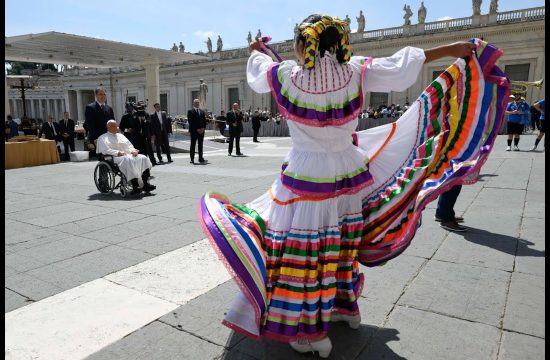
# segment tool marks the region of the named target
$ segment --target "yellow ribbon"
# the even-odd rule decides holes
[[[315,67],[315,59],[319,50],[318,50],[320,35],[328,26],[334,26],[337,30],[341,37],[340,44],[339,44],[343,54],[344,63],[348,62],[351,56],[351,48],[349,42],[349,23],[345,21],[325,15],[317,23],[303,23],[299,26],[299,30],[304,37],[306,38],[304,50],[304,68],[309,69]]]

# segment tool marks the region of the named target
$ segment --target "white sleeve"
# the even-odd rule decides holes
[[[130,153],[135,150],[135,149],[130,141],[125,136],[121,134],[117,134],[117,135],[119,142],[121,142],[125,144],[125,148],[129,149],[128,150],[124,152],[126,152]]]
[[[97,141],[97,152],[107,155],[117,156],[118,154],[118,150],[110,149],[107,142],[107,137],[105,136],[100,136]]]
[[[371,63],[367,65],[365,76],[362,83],[364,91],[377,92],[404,91],[415,83],[424,63],[426,57],[423,49],[408,46],[398,51],[390,57],[378,58],[374,58]]]
[[[255,92],[260,93],[265,93],[270,92],[270,89],[267,76],[267,72],[270,64],[275,63],[269,56],[258,51],[254,50],[248,60],[247,67],[247,80],[249,85]]]

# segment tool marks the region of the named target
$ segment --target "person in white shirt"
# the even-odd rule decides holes
[[[117,165],[121,171],[131,182],[133,189],[131,193],[132,195],[140,193],[142,190],[148,192],[156,189],[156,186],[149,184],[148,180],[150,176],[150,170],[152,166],[150,159],[146,156],[139,154],[139,150],[135,149],[130,141],[123,135],[118,132],[118,126],[116,120],[109,120],[107,123],[107,132],[99,137],[97,141],[97,152],[105,155],[109,155],[113,156],[113,160]],[[143,189],[140,189],[138,179],[141,175],[143,182]]]

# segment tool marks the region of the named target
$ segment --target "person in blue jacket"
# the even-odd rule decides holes
[[[520,151],[518,146],[521,134],[522,134],[524,126],[523,124],[524,120],[524,114],[527,113],[528,108],[528,104],[521,100],[521,94],[517,93],[510,96],[513,97],[513,101],[509,102],[507,106],[505,114],[508,115],[507,126],[507,135],[508,133],[507,146],[506,151],[511,151],[512,138],[514,141],[514,151]]]
[[[540,125],[539,134],[536,139],[534,144],[530,150],[531,151],[535,151],[540,141],[545,134],[546,129],[545,116],[545,99],[541,99],[533,104],[533,107],[539,111],[540,113]],[[544,144],[544,149],[545,151],[545,147],[546,139],[545,137]]]

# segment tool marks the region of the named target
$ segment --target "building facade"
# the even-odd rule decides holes
[[[416,46],[424,49],[477,37],[494,44],[505,51],[498,64],[507,74],[511,80],[534,82],[545,77],[545,56],[544,51],[545,29],[545,7],[538,7],[435,22],[399,26],[392,28],[353,33],[351,37],[353,54],[376,57],[387,56],[406,46]],[[159,74],[161,108],[173,116],[183,116],[192,105],[192,100],[198,97],[200,79],[204,79],[208,87],[207,100],[208,110],[218,115],[221,110],[229,110],[232,103],[239,102],[244,110],[260,108],[278,112],[270,94],[255,94],[246,83],[246,63],[249,55],[247,47],[210,53],[208,60],[191,61],[173,64],[165,64],[160,67]],[[113,106],[117,122],[123,114],[125,101],[145,100],[145,70],[141,67],[134,67],[103,69],[78,68],[67,69],[55,79],[39,80],[39,86],[33,90],[26,90],[27,117],[45,119],[49,113],[56,119],[61,118],[63,111],[69,111],[73,119],[83,122],[85,105],[94,101],[94,89],[101,84],[107,89],[108,102]],[[367,93],[364,100],[365,108],[369,105],[398,104],[414,101],[421,92],[450,62],[448,58],[432,62],[424,66],[415,84],[404,92],[380,93]],[[22,104],[19,90],[11,89],[9,93],[10,112],[16,117],[22,117]],[[272,44],[275,50],[285,59],[294,59],[293,40]],[[540,88],[528,86],[526,100],[531,103],[545,96],[545,84]]]

